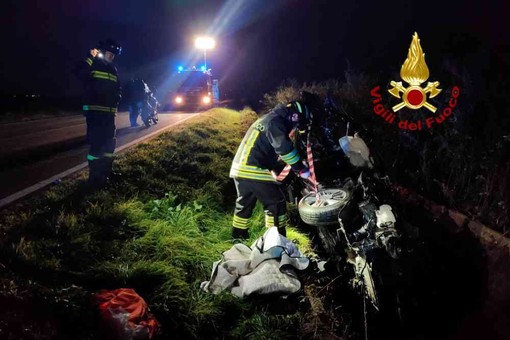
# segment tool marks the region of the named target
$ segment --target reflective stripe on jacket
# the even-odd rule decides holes
[[[85,111],[98,111],[111,113],[115,113],[117,112],[117,108],[115,107],[108,107],[96,105],[83,105],[82,110]]]
[[[237,151],[232,164],[230,172],[230,177],[235,178],[240,178],[260,181],[277,182],[270,171],[278,173],[284,168],[285,164],[291,165],[294,171],[298,171],[304,168],[299,155],[288,135],[294,127],[287,117],[288,114],[284,107],[279,106],[252,124],[245,135]],[[284,163],[279,161],[281,159]]]
[[[91,71],[91,76],[94,78],[103,79],[112,81],[117,82],[118,80],[116,75],[107,72],[97,71]]]
[[[120,98],[120,85],[116,68],[113,63],[109,63],[103,58],[93,58],[90,55],[78,64],[75,70],[76,75],[82,80],[84,87],[83,111],[97,111],[116,114]]]

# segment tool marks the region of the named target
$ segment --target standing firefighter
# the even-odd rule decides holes
[[[120,85],[117,75],[117,69],[113,63],[114,57],[121,54],[121,47],[115,40],[107,39],[91,50],[89,54],[77,67],[77,74],[84,84],[85,92],[83,109],[87,124],[87,138],[90,148],[87,158],[89,165],[89,183],[94,186],[100,186],[117,174],[113,173],[113,159],[116,142],[115,136],[116,132],[115,118],[120,98]]]
[[[293,129],[305,130],[311,122],[309,108],[304,102],[294,101],[285,106],[279,105],[252,124],[243,139],[238,149],[231,167],[230,175],[234,180],[237,193],[237,197],[233,221],[232,238],[237,239],[248,239],[248,222],[258,199],[262,204],[266,214],[265,223],[267,228],[276,226],[280,234],[286,236],[286,199],[280,183],[276,178],[276,174],[280,174],[287,163],[302,178],[309,178],[310,172],[307,166],[302,161],[289,136]]]
[[[130,123],[131,127],[137,127],[140,125],[137,123],[138,117],[143,109],[145,101],[146,93],[145,83],[140,79],[131,79],[123,88],[123,100],[126,100],[128,106]]]

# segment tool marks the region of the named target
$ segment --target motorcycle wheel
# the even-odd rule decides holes
[[[323,247],[325,252],[328,254],[336,254],[339,243],[338,236],[335,229],[330,227],[324,226],[316,226],[317,232],[320,238],[322,247]]]
[[[148,118],[143,121],[145,126],[148,127],[152,126],[151,125],[151,122],[150,118]]]
[[[304,196],[300,201],[298,205],[298,208],[301,219],[307,224],[317,226],[324,226],[333,225],[338,223],[338,213],[348,202],[351,196],[350,192],[341,188],[332,188],[328,189],[319,189],[319,203],[316,202],[316,197],[315,193],[310,193]]]

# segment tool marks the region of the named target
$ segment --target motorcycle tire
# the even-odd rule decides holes
[[[298,208],[299,214],[302,220],[307,224],[315,226],[326,226],[338,224],[338,215],[341,209],[348,203],[351,196],[350,192],[344,189],[338,188],[332,188],[328,189],[319,189],[319,204],[316,203],[316,197],[315,193],[310,193],[306,195],[299,201]]]
[[[150,127],[151,125],[151,121],[150,119],[146,119],[145,121],[144,119],[144,124],[146,127]]]

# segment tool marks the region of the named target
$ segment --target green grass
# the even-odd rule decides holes
[[[295,337],[299,329],[299,317],[270,315],[264,308],[226,294],[212,295],[199,290],[200,282],[208,280],[213,262],[221,258],[221,253],[231,247],[230,233],[235,194],[233,183],[228,177],[230,164],[239,142],[256,115],[247,109],[240,112],[223,109],[213,109],[120,156],[117,161],[117,170],[123,174],[123,180],[110,188],[93,192],[86,189],[85,174],[79,174],[15,209],[3,213],[0,222],[2,248],[0,262],[8,268],[9,276],[22,287],[28,281],[37,284],[22,301],[51,301],[48,308],[58,311],[59,332],[73,331],[80,338],[94,338],[97,327],[93,305],[84,298],[103,288],[133,287],[146,301],[163,326],[162,337],[183,338],[278,338]],[[262,210],[259,205],[251,222],[249,244],[264,232]],[[302,251],[312,252],[310,242],[305,235],[291,228],[288,232],[289,238],[296,239]],[[70,294],[64,303],[58,297],[71,287],[78,287],[79,294]],[[16,298],[15,292],[3,290],[0,297]]]

